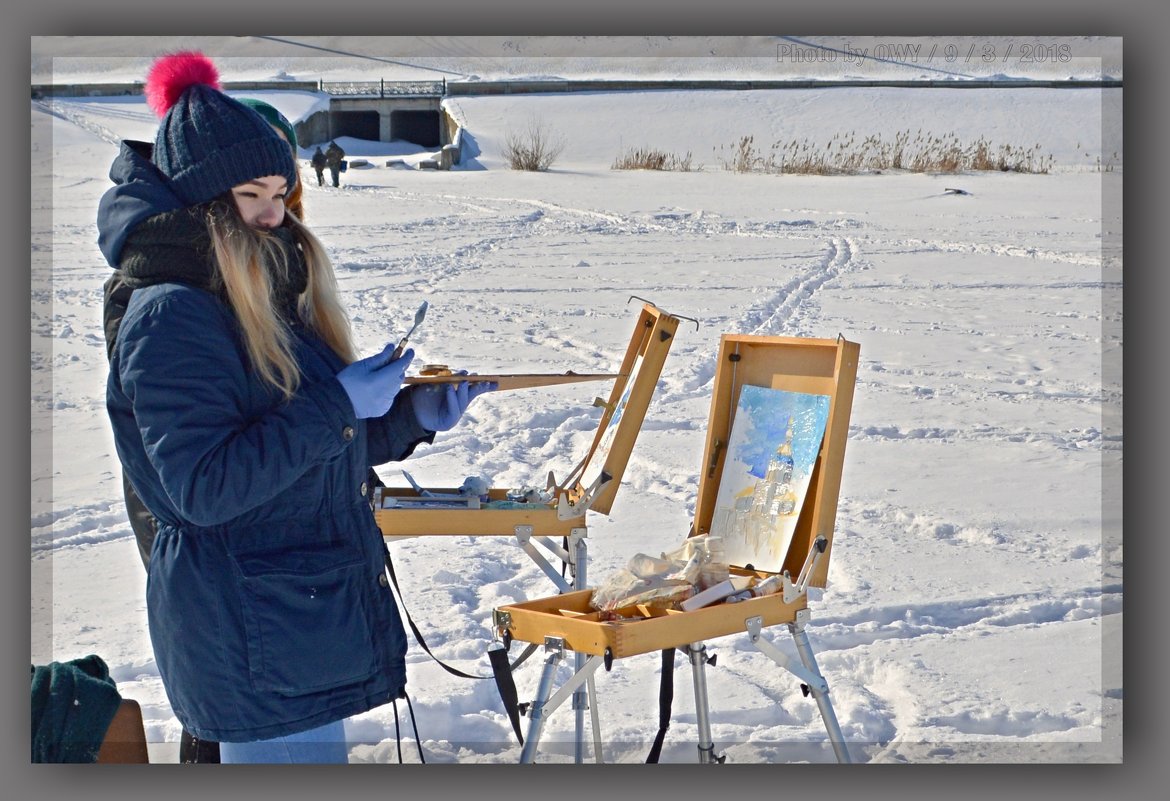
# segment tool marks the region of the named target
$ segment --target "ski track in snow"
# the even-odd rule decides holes
[[[1120,447],[1119,437],[1106,439],[1098,429],[1092,428],[1056,432],[1022,428],[1010,429],[998,426],[976,425],[967,428],[947,427],[920,427],[904,429],[896,425],[886,426],[850,426],[850,440],[886,440],[931,439],[947,441],[959,441],[997,443],[1042,443],[1060,450],[1070,450],[1101,449],[1107,447]]]
[[[43,110],[49,114],[60,119],[66,120],[95,135],[101,140],[117,147],[124,137],[116,133],[94,119],[94,109],[92,105],[79,104],[63,99],[49,99],[47,100],[33,100],[32,105]],[[115,105],[101,107],[110,116],[128,118],[141,121],[143,114],[120,110]]]
[[[1041,260],[1099,269],[1102,264],[1099,256],[1075,252],[1064,252],[1013,244],[994,244],[936,240],[930,241],[914,239],[901,240],[898,246],[905,248],[907,252],[932,252],[1003,256]]]
[[[834,238],[829,242],[826,254],[808,271],[790,280],[757,308],[751,310],[738,321],[741,325],[736,329],[756,335],[811,336],[799,323],[799,316],[816,291],[848,269],[854,261],[853,255],[854,247],[848,238]]]

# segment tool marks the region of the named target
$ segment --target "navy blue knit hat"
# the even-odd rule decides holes
[[[198,52],[183,52],[162,57],[153,64],[147,77],[145,91],[148,104],[162,119],[156,137],[152,161],[170,180],[177,196],[188,206],[208,201],[249,180],[270,175],[284,175],[291,190],[296,181],[297,169],[289,146],[260,114],[219,91],[218,72],[211,61]]]

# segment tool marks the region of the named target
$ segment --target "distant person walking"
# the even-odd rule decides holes
[[[318,186],[324,186],[324,170],[327,164],[327,157],[318,144],[311,159],[311,164],[316,173],[318,182]]]
[[[339,177],[342,161],[345,156],[345,152],[335,141],[331,141],[329,146],[325,152],[325,157],[331,174],[332,184],[335,188],[339,186]]]

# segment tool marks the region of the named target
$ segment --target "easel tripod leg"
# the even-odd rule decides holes
[[[692,667],[698,735],[699,762],[703,764],[722,763],[724,758],[715,757],[710,725],[708,696],[705,677],[706,645],[702,642],[689,645],[688,650]]]
[[[575,762],[579,764],[584,763],[585,753],[585,709],[590,709],[595,762],[602,763],[602,756],[600,730],[597,707],[597,698],[593,680],[590,677],[585,686],[574,692],[573,705],[575,713]],[[573,585],[575,590],[582,590],[587,588],[587,541],[585,537],[585,529],[575,529],[570,539],[569,551],[572,555]],[[575,656],[575,668],[579,672],[585,667],[587,659],[585,653],[577,652]]]
[[[590,677],[587,682],[588,696],[590,708],[593,738],[594,742],[594,750],[595,762],[599,764],[603,763],[599,716],[597,708],[597,696],[594,679]]]
[[[575,737],[574,758],[575,764],[583,764],[585,756],[584,716],[588,705],[586,686],[582,686],[574,692],[572,701],[575,715]],[[575,671],[580,671],[584,666],[587,658],[585,654],[579,652],[575,654]]]
[[[520,760],[521,764],[532,764],[535,759],[537,745],[543,728],[545,713],[545,707],[551,693],[557,667],[563,655],[563,648],[546,640],[546,649],[549,653],[546,659],[535,699],[530,708],[530,721],[528,733],[523,746]]]
[[[589,709],[591,719],[595,762],[602,763],[600,728],[596,703],[596,692],[594,680],[590,677],[585,684],[574,692],[572,700],[575,713],[575,763],[582,764],[585,760],[585,710]],[[575,652],[575,669],[579,675],[588,664],[588,657],[583,653]]]
[[[836,756],[839,763],[850,763],[851,761],[841,730],[828,694],[827,683],[824,683],[803,625],[799,622],[787,624],[792,634],[798,654],[805,668],[814,675],[821,678],[822,682],[808,685],[817,704]]]

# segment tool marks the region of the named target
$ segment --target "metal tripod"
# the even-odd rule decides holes
[[[820,672],[805,629],[810,616],[809,609],[798,609],[788,625],[801,663],[797,665],[773,643],[763,637],[763,616],[754,616],[744,619],[744,626],[755,648],[801,680],[803,690],[814,697],[838,762],[849,763],[851,759],[830,699],[828,684]],[[584,686],[588,686],[588,697],[596,701],[593,674],[604,658],[576,653],[576,673],[553,695],[552,690],[555,674],[565,649],[563,638],[545,637],[544,645],[547,656],[536,697],[531,706],[531,723],[521,756],[521,763],[533,763],[545,718],[572,693],[577,714],[577,762],[583,761],[583,720]],[[699,763],[718,764],[724,762],[725,756],[716,756],[711,731],[705,668],[709,661],[705,644],[700,641],[685,646],[691,662],[698,733]],[[792,582],[787,572],[783,573],[783,596],[787,604],[806,594],[811,575],[826,549],[827,543],[824,537],[818,537],[808,555],[796,582]],[[601,763],[601,745],[595,702],[592,706],[595,757]],[[576,556],[580,566],[578,587],[584,587],[584,550]],[[578,539],[577,547],[583,549],[583,540]]]
[[[557,586],[561,593],[587,588],[587,529],[573,528],[569,537],[567,551],[545,537],[534,537],[532,526],[517,526],[515,534],[522,548]],[[585,710],[590,710],[595,759],[599,764],[602,760],[600,729],[596,700],[596,692],[592,674],[597,668],[594,664],[579,682],[571,681],[573,704],[575,715],[575,762],[579,764],[585,761]],[[563,654],[563,643],[557,638],[546,638],[545,645],[546,651],[550,650],[550,639],[560,643],[547,658],[538,694],[543,704],[532,706],[532,727],[538,740],[544,715],[556,708],[564,699],[559,691],[556,704],[547,705],[556,666]],[[571,587],[537,549],[534,543],[538,543],[569,565],[573,580]],[[588,665],[586,654],[575,653],[575,677],[581,675]],[[523,748],[521,762],[532,761],[535,755],[535,743],[530,753],[529,742],[534,741],[531,731]],[[530,754],[526,760],[523,754]]]
[[[828,683],[819,672],[805,628],[809,613],[807,609],[798,611],[796,620],[788,624],[802,664],[793,664],[791,659],[773,643],[762,637],[762,617],[753,617],[746,620],[745,625],[752,643],[756,648],[802,681],[802,688],[814,697],[838,762],[848,764],[851,760],[829,697]],[[605,658],[577,653],[577,669],[571,678],[554,693],[553,688],[556,671],[565,653],[564,640],[557,637],[546,637],[544,643],[546,658],[536,696],[530,707],[530,722],[521,757],[521,763],[533,763],[546,718],[572,694],[575,699],[583,686],[589,686],[590,697],[596,697],[592,677]],[[710,726],[710,711],[705,672],[706,666],[709,662],[706,645],[701,641],[685,646],[692,668],[698,740],[698,759],[701,764],[722,764],[726,758],[716,754]],[[594,744],[597,761],[601,762],[600,740],[594,711]],[[583,745],[580,741],[582,710],[578,710],[578,763]]]

